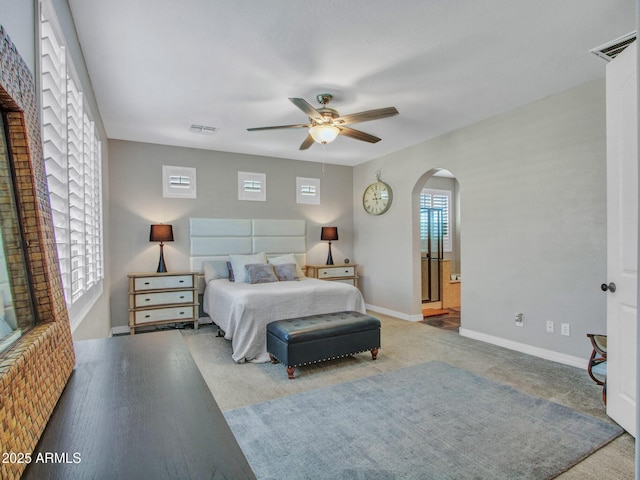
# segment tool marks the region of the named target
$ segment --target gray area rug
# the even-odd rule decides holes
[[[264,480],[341,479],[540,479],[553,478],[621,434],[623,430],[616,425],[597,419],[441,362],[430,362],[225,412],[225,416],[257,477]]]

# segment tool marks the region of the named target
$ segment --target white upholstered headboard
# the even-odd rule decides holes
[[[190,218],[190,268],[195,271],[203,272],[203,261],[227,259],[229,254],[251,254],[264,252],[269,256],[283,254],[294,253],[300,265],[304,266],[306,262],[306,220],[292,219],[232,219],[210,218]]]

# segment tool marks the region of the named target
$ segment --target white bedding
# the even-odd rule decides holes
[[[277,282],[260,284],[234,283],[224,279],[211,280],[207,285],[204,294],[203,309],[225,333],[225,338],[231,340],[233,349],[232,358],[236,363],[251,362],[268,362],[269,358],[266,348],[266,325],[272,321],[303,316],[341,311],[356,311],[365,313],[365,304],[360,291],[355,287],[344,283],[307,278],[297,281]]]

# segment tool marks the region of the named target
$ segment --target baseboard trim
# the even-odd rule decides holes
[[[129,326],[117,326],[112,328],[109,336],[112,337],[116,335],[130,334]],[[213,323],[210,317],[206,316],[207,317],[199,317],[198,322],[200,324],[209,324]]]
[[[423,316],[420,314],[414,315],[410,315],[381,307],[369,304],[365,304],[366,309],[369,310],[380,313],[397,318],[408,321],[415,322],[423,320]]]
[[[588,359],[573,356],[521,343],[470,330],[464,328],[460,328],[458,333],[462,336],[481,341],[523,353],[559,363],[583,369],[587,369]]]

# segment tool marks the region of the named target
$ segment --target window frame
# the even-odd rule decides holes
[[[320,178],[296,177],[296,202],[300,204],[320,205]],[[305,191],[305,187],[309,187],[311,191]]]
[[[196,168],[190,167],[173,166],[163,165],[162,167],[163,185],[163,197],[168,198],[180,198],[193,199],[197,198],[196,177]],[[188,179],[186,187],[181,181],[179,185],[173,184],[171,179],[177,177]]]
[[[238,200],[245,201],[266,201],[266,173],[244,172],[238,171]],[[259,183],[259,189],[247,189],[245,185],[248,183],[254,184]]]

